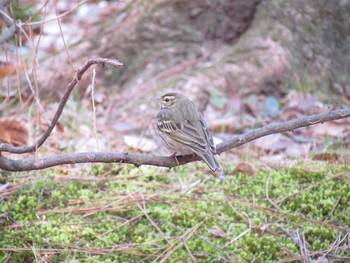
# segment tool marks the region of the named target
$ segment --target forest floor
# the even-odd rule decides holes
[[[350,167],[345,164],[329,164],[319,161],[301,162],[292,167],[259,167],[254,175],[241,172],[230,176],[235,164],[223,162],[224,171],[228,174],[226,183],[212,177],[204,164],[190,164],[170,169],[147,167],[134,168],[127,165],[97,165],[85,169],[69,168],[26,173],[2,174],[1,180],[6,183],[6,190],[0,188],[0,261],[5,262],[200,262],[305,262],[327,258],[336,261],[349,260],[349,232],[350,212],[348,202],[350,198]]]

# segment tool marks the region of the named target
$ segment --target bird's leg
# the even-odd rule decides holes
[[[178,160],[176,156],[177,152],[175,152],[170,156],[176,159],[175,160],[178,166],[179,165],[180,165]]]

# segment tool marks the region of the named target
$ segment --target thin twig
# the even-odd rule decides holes
[[[167,243],[170,244],[169,240],[167,238],[163,232],[152,219],[148,214],[147,211],[146,207],[146,203],[142,192],[140,192],[140,194],[142,198],[142,207],[138,202],[137,205],[144,214],[149,221],[154,227],[162,236]],[[134,200],[135,199],[132,195],[128,195]]]
[[[336,108],[336,106],[333,106],[328,112],[324,114],[324,115],[321,119],[314,121],[316,122],[314,122],[310,124],[322,123],[323,121],[330,112]]]
[[[339,202],[342,198],[342,196],[339,196],[335,204],[332,209],[327,215],[325,218],[327,221],[328,217],[329,217],[333,214],[339,203]]]
[[[185,232],[181,237],[177,238],[173,244],[166,250],[156,258],[153,262],[157,262],[162,263],[164,262],[184,244],[178,241],[180,241],[181,241],[185,239],[187,241],[197,230],[206,220],[205,218],[204,220],[198,223],[190,229]],[[158,261],[162,256],[162,255],[167,252],[167,254],[159,261]],[[179,242],[179,244],[175,246],[176,242],[177,243]],[[173,247],[175,248],[172,248]]]
[[[71,57],[67,46],[65,38],[63,32],[60,20],[59,15],[57,4],[57,0],[54,0],[54,4],[56,13],[57,21],[59,27],[62,40],[69,62],[70,65],[73,72],[75,71]]]
[[[126,221],[114,228],[110,229],[107,231],[101,234],[100,237],[103,237],[111,233],[128,224],[144,216],[143,212],[142,214],[140,214]]]
[[[270,204],[274,206],[277,210],[281,210],[280,209],[269,197],[269,191],[268,193],[269,185],[269,181],[271,177],[272,176],[269,176],[266,181],[266,189],[265,187],[266,199],[268,200]]]
[[[198,262],[197,261],[193,255],[187,244],[187,240],[185,239],[183,239],[183,244],[192,261],[194,263]]]
[[[93,71],[92,81],[91,88],[91,98],[92,102],[93,116],[93,127],[96,143],[97,148],[98,152],[100,150],[99,145],[97,132],[96,117],[96,113],[95,100],[94,95],[95,97],[95,81],[96,71],[94,68]]]
[[[246,222],[247,219],[250,227],[239,234],[239,235],[232,239],[227,243],[224,246],[224,248],[233,243],[246,234],[250,232],[252,228],[252,224],[250,218],[249,219],[248,215],[246,219],[241,213],[237,211],[231,203],[227,200],[226,200],[231,209],[238,215]]]

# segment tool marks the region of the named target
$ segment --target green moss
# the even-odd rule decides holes
[[[196,166],[188,165],[169,170],[146,167],[137,168],[128,166],[99,165],[79,172],[82,178],[95,176],[97,180],[55,180],[55,176],[65,177],[59,171],[33,172],[30,176],[32,180],[9,175],[6,180],[24,184],[16,193],[6,197],[6,202],[0,202],[0,220],[1,232],[0,247],[27,249],[22,252],[14,252],[10,260],[21,263],[20,259],[26,257],[32,262],[35,257],[31,248],[42,249],[63,249],[50,259],[54,262],[77,260],[95,262],[123,262],[133,260],[144,260],[147,255],[155,255],[154,259],[163,252],[163,256],[173,248],[179,245],[166,262],[189,261],[189,253],[183,245],[185,239],[187,246],[198,262],[222,262],[231,259],[238,262],[257,260],[261,262],[272,262],[299,256],[298,246],[278,227],[281,225],[293,234],[297,231],[305,236],[308,249],[314,251],[328,249],[341,233],[340,228],[348,229],[350,220],[350,210],[348,203],[350,196],[349,168],[345,165],[299,164],[293,168],[277,169],[260,169],[256,176],[241,174],[227,177],[227,182],[223,184],[210,175],[201,173],[202,163]],[[100,173],[112,174],[110,179],[99,180]],[[138,176],[127,179],[118,178],[118,174]],[[0,251],[0,262],[7,256],[7,251]],[[220,229],[220,235],[216,235],[211,229]],[[71,253],[72,247],[82,249]],[[349,255],[340,250],[338,255]],[[100,254],[95,251],[108,251],[104,254]],[[43,211],[53,211],[50,213],[39,213]],[[331,177],[336,174],[340,175],[336,178]]]

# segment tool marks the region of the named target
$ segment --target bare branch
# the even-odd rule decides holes
[[[237,136],[231,140],[229,140],[220,144],[217,151],[219,154],[233,148],[244,144],[248,142],[271,134],[294,130],[302,127],[306,127],[317,124],[339,119],[350,117],[350,108],[345,109],[334,110],[323,113],[300,118],[294,120],[272,124],[256,129],[250,131],[241,135]]]
[[[105,58],[92,58],[94,59],[89,59],[81,69],[77,71],[76,75],[73,79],[68,85],[67,89],[64,94],[61,100],[54,116],[50,124],[46,130],[41,136],[33,145],[27,146],[23,146],[17,147],[10,144],[0,143],[0,152],[2,151],[19,154],[24,153],[33,152],[37,149],[44,143],[51,133],[57,122],[72,91],[76,85],[88,68],[94,64],[101,64],[105,65],[106,64],[114,66],[119,68],[123,66],[123,64],[117,60]]]
[[[65,164],[90,163],[122,163],[133,164],[137,166],[144,165],[150,165],[164,167],[173,167],[195,161],[200,159],[196,156],[190,155],[177,157],[178,163],[176,162],[175,158],[167,156],[157,156],[146,154],[118,153],[103,152],[88,152],[84,153],[76,153],[60,154],[47,157],[29,160],[15,160],[0,156],[0,168],[5,170],[14,171],[20,171],[37,170]],[[340,109],[296,119],[289,121],[271,124],[261,128],[256,129],[235,137],[232,139],[217,145],[217,153],[219,154],[235,147],[239,146],[256,139],[275,133],[287,131],[292,131],[298,128],[305,127],[333,120],[350,117],[350,109]]]
[[[65,164],[90,163],[122,163],[133,164],[137,166],[144,165],[149,165],[165,167],[172,167],[199,160],[197,156],[192,155],[186,156],[180,156],[176,159],[172,157],[143,154],[122,153],[102,152],[87,152],[83,153],[75,153],[61,154],[40,158],[28,160],[13,160],[0,155],[0,169],[12,171],[22,171],[37,170]],[[235,137],[217,146],[217,153],[219,154],[233,148],[244,144],[250,141],[275,133],[287,131],[292,131],[298,128],[305,127],[333,120],[350,117],[350,109],[334,110],[289,121],[272,124],[261,128],[256,129]],[[8,144],[0,143],[0,152],[7,152],[21,154],[35,151],[46,141],[56,124],[72,91],[87,69],[94,64],[107,64],[120,68],[123,64],[117,60],[102,58],[94,58],[87,61],[80,70],[77,71],[75,78],[69,83],[66,91],[61,100],[54,116],[50,124],[46,130],[33,145],[27,146],[15,146]]]

